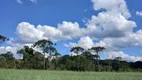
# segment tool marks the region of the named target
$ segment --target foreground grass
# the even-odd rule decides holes
[[[79,72],[63,71],[46,71],[40,70],[42,71],[38,70],[14,70],[4,69],[0,69],[0,80],[142,80],[142,73],[123,73],[107,72]]]

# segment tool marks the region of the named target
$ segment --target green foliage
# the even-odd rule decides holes
[[[0,54],[0,60],[6,61],[7,60],[14,60],[14,58],[12,52],[8,52],[4,54]]]
[[[45,40],[40,40],[36,42],[33,46],[33,47],[37,47],[41,49],[43,52],[44,53],[49,53],[54,49],[56,49],[52,46],[54,45],[53,42],[52,42],[48,40],[47,40],[43,39]]]
[[[10,39],[8,39],[8,38],[1,35],[0,36],[0,43],[5,41]]]
[[[93,47],[87,51],[80,47],[73,47],[71,50],[71,52],[73,52],[77,54],[76,56],[64,55],[63,56],[57,51],[53,42],[46,40],[39,40],[41,41],[37,41],[33,46],[34,47],[39,47],[44,53],[39,52],[35,51],[32,47],[24,46],[22,50],[17,51],[18,54],[22,54],[23,56],[23,58],[21,59],[17,59],[17,60],[13,57],[13,53],[9,52],[2,54],[0,54],[0,68],[4,68],[21,69],[35,69],[58,70],[62,70],[79,71],[104,71],[108,72],[113,71],[121,72],[142,71],[142,63],[141,61],[135,62],[131,62],[123,61],[121,57],[118,57],[113,60],[109,59],[105,60],[100,60],[98,54],[94,54],[89,50],[92,50],[97,53],[105,49],[104,47]],[[45,57],[46,52],[48,54],[50,55],[47,57]],[[99,61],[99,66],[98,64]]]
[[[53,54],[52,55],[52,53],[56,54],[54,53],[58,53],[55,47],[53,46],[55,45],[52,41],[43,39],[44,40],[40,40],[36,42],[33,46],[33,47],[37,47],[41,49],[43,51],[44,55],[44,62],[43,60],[44,66],[43,66],[45,70],[46,68],[46,61],[45,57],[46,53],[50,55],[49,58],[51,58]]]
[[[77,54],[78,56],[79,54],[80,53],[81,53],[85,50],[81,47],[74,47],[72,48],[71,48],[70,52],[73,52]]]

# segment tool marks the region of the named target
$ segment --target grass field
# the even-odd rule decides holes
[[[4,69],[0,69],[0,80],[142,80],[142,73],[123,73],[107,72],[79,72],[63,71],[44,71],[40,70],[42,71],[38,70],[14,70]]]

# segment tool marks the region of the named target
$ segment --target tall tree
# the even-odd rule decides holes
[[[99,56],[98,55],[94,55],[90,53],[92,52],[86,51],[82,53],[82,55],[87,57],[88,59],[93,60],[99,58]]]
[[[43,39],[44,40],[40,40],[36,42],[33,46],[33,47],[37,47],[41,49],[43,51],[44,57],[44,69],[46,69],[46,57],[45,59],[46,54],[47,54],[51,55],[53,52],[57,52],[56,48],[53,46],[55,45],[52,41]]]
[[[97,62],[97,68],[99,65],[99,60],[100,56],[99,58],[99,52],[105,50],[105,48],[103,47],[97,46],[99,47],[93,47],[90,49],[88,49],[96,52],[96,57],[95,55]],[[99,68],[98,69],[99,71]]]
[[[33,48],[27,47],[29,46],[24,46],[24,48],[20,50],[17,51],[18,54],[22,54],[23,56],[24,66],[22,67],[29,68],[33,68],[33,66],[32,59],[34,55],[34,51]]]
[[[34,52],[33,54],[34,51],[33,48],[27,47],[29,46],[24,46],[24,48],[20,50],[17,51],[18,54],[22,54],[23,55],[23,59],[25,62],[29,60],[30,56],[33,56]]]
[[[80,55],[78,54],[84,51],[85,50],[81,47],[74,47],[72,48],[71,48],[70,52],[73,52],[77,54],[78,55]]]
[[[83,52],[85,50],[81,47],[74,47],[72,48],[71,48],[70,52],[73,52],[77,54],[76,58],[75,56],[77,62],[76,67],[79,71],[81,69],[79,68],[81,64],[81,57],[83,56],[79,55],[79,54]]]

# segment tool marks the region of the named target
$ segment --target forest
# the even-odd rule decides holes
[[[74,47],[71,48],[70,52],[76,53],[76,55],[61,55],[61,53],[59,53],[55,47],[58,44],[51,42],[53,41],[43,39],[36,42],[31,46],[33,47],[25,46],[21,49],[17,51],[17,54],[20,54],[24,57],[21,59],[17,59],[14,57],[12,52],[2,53],[0,53],[0,68],[13,69],[25,69],[44,70],[59,70],[78,71],[90,71],[109,72],[129,72],[136,71],[141,72],[142,70],[142,61],[132,62],[124,61],[121,57],[117,57],[114,59],[107,59],[103,60],[99,59],[102,57],[98,53],[106,49],[102,46],[93,47],[90,49],[86,50],[81,47],[78,46]],[[9,39],[1,35],[0,36],[0,44],[4,44],[2,43],[6,41]],[[40,48],[41,52],[34,50],[35,46],[36,48]],[[97,54],[92,54],[95,53]]]

